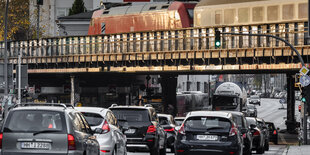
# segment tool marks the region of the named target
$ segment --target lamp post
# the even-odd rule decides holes
[[[8,65],[7,50],[8,46],[7,48],[7,33],[8,25],[7,27],[8,19],[9,0],[7,0],[6,5],[5,15],[5,19],[4,23],[5,21],[4,38],[5,45],[4,56],[4,84],[5,82],[4,87],[4,97],[5,95],[4,102],[4,117],[6,116],[8,109],[8,105],[7,101],[8,95]]]

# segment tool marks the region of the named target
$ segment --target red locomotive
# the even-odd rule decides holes
[[[94,12],[92,18],[89,28],[88,33],[90,35],[121,33],[141,31],[148,31],[159,30],[174,29],[192,27],[193,25],[193,17],[194,9],[197,3],[187,3],[179,2],[175,1],[170,4],[149,4],[137,6],[128,6],[116,7],[108,9],[102,9]]]

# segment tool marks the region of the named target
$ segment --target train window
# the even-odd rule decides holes
[[[150,7],[149,10],[155,10],[156,8],[156,6],[152,6],[154,7]]]
[[[224,24],[233,24],[234,23],[235,15],[235,9],[225,9],[224,12]]]
[[[216,12],[215,10],[215,24],[221,24],[221,17],[222,11],[221,10],[217,10]]]
[[[279,6],[268,6],[267,9],[267,20],[270,21],[277,21],[279,18]]]
[[[282,19],[285,20],[290,20],[294,18],[294,4],[290,4],[286,5],[283,5],[282,12]]]
[[[252,8],[252,18],[253,22],[259,22],[263,21],[264,13],[263,9],[265,8],[262,7],[256,7]]]
[[[308,7],[307,3],[302,3],[298,5],[298,18],[300,19],[304,18],[308,18]]]
[[[188,14],[191,19],[193,19],[194,13],[194,9],[187,9]]]
[[[238,22],[241,23],[245,23],[249,22],[249,8],[239,8],[238,11]]]
[[[170,5],[166,5],[161,7],[163,9],[167,9],[169,6]]]

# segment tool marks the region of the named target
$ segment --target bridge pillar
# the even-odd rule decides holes
[[[286,75],[287,79],[287,122],[286,120],[287,131],[290,133],[295,133],[296,131],[296,127],[295,110],[295,94],[294,85],[295,81],[294,76],[295,75],[289,74]]]
[[[176,96],[177,80],[177,76],[173,75],[161,75],[161,79],[162,93],[163,104],[164,108],[164,112],[172,115],[175,116],[177,111]]]
[[[78,103],[80,101],[80,97],[78,96],[80,96],[79,85],[79,79],[74,75],[70,75],[71,89],[71,105],[75,106],[77,102]]]

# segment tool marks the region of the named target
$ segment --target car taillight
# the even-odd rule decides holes
[[[171,132],[175,130],[174,128],[171,128],[167,129],[163,129],[167,132]]]
[[[181,134],[185,134],[184,125],[183,123],[178,132]]]
[[[150,125],[147,130],[147,133],[152,133],[156,132],[156,129],[154,125]]]
[[[257,131],[256,132],[255,131],[253,135],[256,136],[261,134],[259,133],[261,132]]]
[[[277,133],[277,131],[275,129],[273,133],[275,136]]]
[[[110,130],[110,128],[108,123],[105,119],[105,121],[102,127],[103,132],[102,133],[104,134],[109,132]]]
[[[229,136],[233,136],[237,135],[238,131],[237,133],[238,129],[234,126],[236,125],[232,124],[231,129],[229,135]]]
[[[2,143],[3,137],[3,133],[0,133],[0,149],[2,149]]]
[[[69,134],[68,135],[68,150],[76,150],[75,139],[73,135]]]

